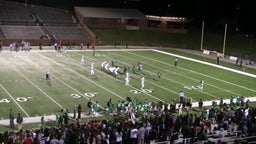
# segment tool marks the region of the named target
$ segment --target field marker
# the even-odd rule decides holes
[[[12,66],[11,65],[12,69],[13,69],[18,73],[29,82],[40,91],[46,96],[50,99],[57,105],[61,108],[63,108],[59,103],[52,98],[45,92],[39,87],[28,78],[15,68]]]
[[[106,73],[101,71],[101,70],[96,69],[97,71],[103,74],[103,77],[107,76],[113,79],[123,83],[124,82],[115,78],[111,75],[107,74]],[[163,100],[156,97],[147,93],[143,93],[146,95],[148,95],[148,96],[160,101],[165,102]],[[134,89],[139,90],[141,90],[137,88],[130,85],[128,86]],[[92,59],[90,57],[87,59]],[[76,60],[71,59],[74,61]]]
[[[205,77],[209,77],[209,78],[217,80],[231,85],[239,87],[245,89],[255,92],[256,92],[256,90],[255,90],[245,87],[239,85],[226,81],[213,77],[207,75],[194,71],[180,67],[178,67],[187,71],[191,71],[190,72],[205,76]],[[154,59],[144,57],[146,59],[154,60],[155,61],[166,64],[166,62],[159,61]],[[135,53],[130,53],[137,56],[143,57],[143,56],[134,54]],[[170,54],[171,55],[175,55],[173,54],[167,53],[163,53],[169,55]],[[178,56],[180,55],[176,55],[174,56]],[[202,63],[204,64],[207,62]],[[131,52],[126,52],[129,53]],[[213,63],[212,65],[214,65]]]
[[[167,88],[161,86],[153,83],[149,81],[146,82],[156,86],[166,90],[172,93],[177,95],[178,93]],[[148,94],[146,94],[153,98],[158,100],[162,101],[164,101],[152,95]],[[104,57],[107,57],[108,59],[112,59],[106,56]],[[141,79],[137,77],[139,76],[137,76],[135,77],[138,79]],[[120,63],[124,63],[126,64],[128,63],[122,62]],[[131,85],[130,87],[132,87]]]
[[[127,52],[128,53],[132,54],[133,55],[141,57],[145,59],[154,60],[154,61],[166,64],[166,62],[159,61],[154,59],[149,58],[139,55],[133,53]],[[174,73],[176,74],[189,79],[196,81],[199,81],[193,78],[188,77],[184,75],[181,73]],[[208,93],[204,91],[200,91],[203,93],[212,97],[219,99],[218,97],[212,94]],[[174,82],[182,85],[185,86],[185,84],[182,84],[176,81],[172,80],[168,78],[165,79],[167,79]],[[214,86],[215,88],[222,89],[224,91],[230,92],[231,94],[231,92],[224,89],[220,88],[216,86]],[[187,70],[189,69],[181,68],[183,69],[187,71],[191,71],[194,72],[191,70]],[[169,70],[167,69],[159,68],[165,71]],[[154,67],[156,66],[151,66]],[[235,94],[238,95],[240,94]],[[180,68],[182,67],[178,67]],[[209,83],[208,85],[210,85]]]
[[[53,63],[57,64],[55,65],[63,66],[63,68],[81,77],[84,79],[88,80],[89,81],[95,85],[103,89],[116,96],[122,99],[126,99],[121,96],[112,91],[101,85],[95,82],[83,75],[79,73],[78,73],[75,71],[71,69],[66,68],[65,66],[55,61],[54,61],[51,59],[45,56],[38,53],[36,54],[38,55],[45,58],[46,59],[52,62]]]
[[[15,103],[24,113],[27,117],[31,117],[29,115],[22,107],[13,97],[2,85],[1,83],[0,86],[6,93]]]
[[[229,68],[223,66],[217,65],[210,63],[194,59],[178,55],[165,52],[157,50],[152,50],[158,52],[158,53],[162,53],[168,55],[174,56],[178,56],[184,59],[192,61],[203,64],[215,67],[226,70],[237,73],[243,75],[245,75],[251,77],[256,78],[256,75],[241,71]],[[227,83],[238,87],[246,89],[251,91],[256,92],[256,90],[250,89],[236,84],[229,82],[216,78],[200,73],[190,70],[191,71],[195,73],[197,73],[204,76],[217,80],[219,80],[219,81]]]

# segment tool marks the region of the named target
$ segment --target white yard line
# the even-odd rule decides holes
[[[148,81],[150,83],[156,86],[166,90],[174,93],[178,95],[178,92],[176,92],[172,91],[167,88],[160,86]],[[163,78],[178,84],[182,85],[183,87],[187,85],[184,84],[171,79],[164,77]],[[199,91],[210,96],[218,99],[218,97],[216,96],[203,91]],[[145,71],[151,74],[155,74],[149,71],[144,69],[143,71]],[[145,58],[145,57],[131,53],[131,54]],[[118,55],[119,57],[123,57],[125,56]],[[126,59],[130,59],[132,58],[125,57]],[[157,66],[151,65],[152,67],[156,67]],[[158,67],[157,67],[158,69],[160,68]]]
[[[149,81],[146,82],[149,83],[155,86],[159,87],[172,93],[178,95],[178,92],[173,91],[167,88],[161,86]],[[112,59],[104,55],[104,57],[105,57],[111,60]],[[140,79],[140,77],[136,76],[137,79]],[[128,64],[129,63],[121,62],[122,63]],[[158,98],[154,96],[154,98],[160,99]],[[142,70],[145,71],[147,70]],[[133,77],[135,77],[134,75]],[[119,54],[119,56],[120,56],[120,55]],[[126,58],[127,58],[127,57],[126,56]],[[129,58],[128,57],[128,59],[129,59]],[[173,80],[172,79],[172,81],[173,81]]]
[[[47,57],[38,53],[35,53],[38,55],[48,60],[49,61],[50,61],[55,64],[61,66],[68,71],[69,71],[79,76],[84,79],[89,81],[93,84],[103,89],[116,96],[122,99],[126,99],[112,91],[101,85],[88,78],[81,74],[80,74],[73,70],[65,67],[65,66]]]
[[[236,86],[240,88],[241,88],[254,92],[256,92],[256,90],[251,89],[246,87],[244,87],[240,85],[239,85],[226,81],[213,77],[209,76],[205,74],[204,74],[191,70],[180,67],[177,67],[187,71],[201,75],[204,75],[202,76],[206,77],[216,80],[220,81],[224,83],[230,84],[231,85]],[[130,54],[132,54],[137,56],[144,57],[146,59],[152,60],[157,62],[166,64],[168,63],[160,61],[153,59],[149,58],[139,55],[137,55],[133,53]],[[186,57],[181,56],[168,53],[163,53],[165,54],[173,56],[175,56],[183,58],[187,58],[189,60],[191,59]],[[200,63],[205,64],[207,63],[205,62],[193,59],[194,60],[197,62],[199,61]],[[211,66],[216,64],[214,64],[208,63]],[[218,68],[224,67],[222,66]],[[237,70],[237,72],[241,72],[239,71]],[[153,51],[155,51],[154,49]],[[131,52],[127,52],[129,53]],[[219,66],[218,64],[217,66]],[[225,68],[224,70],[226,70]],[[251,73],[250,75],[252,75]]]
[[[183,56],[179,55],[166,52],[154,49],[153,50],[153,51],[167,55],[168,55],[181,58],[184,59],[195,62],[207,65],[218,68],[233,72],[244,75],[251,77],[256,78],[256,75],[249,73],[237,70],[223,66],[214,64],[207,62],[202,61],[191,58],[190,58]]]
[[[143,59],[153,60],[157,62],[158,62],[162,63],[167,64],[167,63],[161,61],[155,60],[151,58],[149,58],[139,55],[133,53],[127,52],[127,53],[140,57],[145,58]],[[184,88],[186,85],[186,84],[181,83],[168,78],[163,77],[166,79],[170,81],[174,82],[183,86]],[[174,73],[176,74],[183,77],[193,80],[198,82],[198,80],[188,77],[180,73]],[[208,93],[204,91],[199,91],[201,92],[212,97],[219,99],[220,98],[212,94]],[[231,92],[227,90],[216,86],[214,86],[214,87],[230,93]],[[169,71],[166,69],[161,68],[160,69],[164,71]],[[151,65],[149,66],[156,67],[158,70],[159,68],[160,67],[153,66],[155,65]],[[188,70],[184,68],[183,68],[181,69]],[[238,94],[236,93],[236,95],[240,95]],[[149,70],[148,72],[150,73]],[[180,66],[179,68],[181,68]],[[209,83],[208,85],[210,85]]]
[[[43,90],[39,87],[33,82],[18,70],[14,67],[12,66],[11,65],[12,69],[13,69],[18,73],[24,78],[31,84],[35,87],[46,96],[53,102],[61,108],[63,108],[63,106],[62,106],[50,96]]]
[[[226,70],[237,73],[243,75],[251,77],[256,78],[256,75],[252,74],[237,70],[233,69],[218,65],[206,62],[205,62],[182,56],[169,53],[157,50],[153,50],[153,51],[157,51],[156,52],[168,55],[175,56],[188,60],[203,64],[215,67]],[[228,84],[236,86],[240,88],[241,88],[254,92],[256,92],[256,90],[241,86],[230,82],[226,81],[213,77],[197,72],[191,70],[185,69],[185,70],[195,73],[217,80]]]
[[[31,117],[29,118],[23,118],[25,119],[24,121],[28,123],[31,123],[40,122],[40,118],[42,117]],[[3,125],[7,125],[9,124],[9,120],[8,119],[6,120],[0,120],[0,124]],[[204,106],[210,106],[212,101],[204,101]],[[255,97],[252,97],[248,98],[251,102],[252,102],[256,101],[256,98]],[[198,102],[193,102],[192,107],[198,107]],[[49,116],[44,116],[47,117],[52,117],[52,119],[52,120],[56,120],[54,119],[53,118],[55,118],[55,115],[51,115]],[[229,99],[225,99],[224,102],[228,103],[227,104],[229,103]],[[114,49],[114,51],[120,51],[118,48],[118,50]],[[84,78],[84,77],[83,75],[82,77],[85,79],[89,80],[90,79]],[[5,89],[1,84],[0,85],[3,89]],[[52,50],[48,50],[52,52],[54,51]],[[9,91],[6,91],[8,95],[9,95],[8,92]],[[246,101],[248,99],[246,98],[245,98]],[[80,51],[82,50],[78,50],[76,51]],[[50,58],[45,57],[48,59]],[[216,101],[217,103],[219,102],[217,101]],[[110,50],[105,50],[108,51]],[[128,50],[123,50],[126,51]],[[44,49],[43,51],[45,51]],[[72,70],[71,72],[73,72]],[[76,73],[75,71],[74,73]],[[81,76],[80,74],[77,75],[80,75]]]
[[[110,78],[120,82],[120,83],[124,83],[124,81],[119,80],[115,78],[111,75],[96,69],[97,71],[109,77]],[[148,95],[148,96],[160,101],[165,102],[163,100],[159,99],[159,98],[147,93],[143,93],[146,95]],[[130,85],[128,86],[134,89],[139,90],[141,90],[137,88]],[[87,59],[92,59],[90,57]],[[70,59],[74,61],[76,60]]]
[[[6,93],[15,103],[23,112],[27,117],[31,117],[29,115],[22,107],[13,97],[4,87],[4,85],[3,87],[1,83],[0,86]]]
[[[71,86],[58,78],[51,74],[51,78],[53,78],[59,81],[63,84],[65,85],[79,94],[88,100],[89,100],[89,98],[85,96],[80,92],[76,89]],[[37,67],[39,70],[41,67],[39,69],[39,66],[35,64],[35,63],[30,60],[32,59],[26,59],[22,57],[24,61],[26,61],[33,65],[35,66],[33,67]],[[102,106],[99,107],[104,108]]]

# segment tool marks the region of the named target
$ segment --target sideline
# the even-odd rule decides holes
[[[35,117],[29,117],[23,118],[23,124],[36,123],[40,123],[41,119],[42,116],[39,116]],[[56,117],[56,115],[47,115],[45,116],[44,117],[46,122],[51,121],[55,121]],[[10,124],[10,123],[9,119],[3,119],[5,120],[0,120],[0,126],[9,126]],[[81,117],[82,118],[89,118],[96,117],[96,116],[91,115],[87,115],[87,113],[86,112],[82,112]],[[206,106],[210,106],[212,105],[212,101],[203,101],[203,105],[204,107]],[[249,97],[251,98],[247,98],[243,99],[246,101],[249,100],[250,102],[254,102],[256,101],[256,97]],[[194,108],[198,107],[198,102],[193,102],[192,105],[193,109]],[[230,99],[224,99],[223,102],[224,103],[228,104],[230,103]],[[69,113],[69,116],[72,117],[73,115],[73,113]],[[104,116],[104,115],[99,114],[97,117],[99,117]],[[219,104],[219,100],[216,100],[217,104]],[[176,106],[176,109],[178,109],[178,103]],[[236,102],[236,99],[234,99],[234,102]],[[16,122],[15,123],[16,125]]]
[[[181,56],[179,55],[166,52],[154,49],[153,50],[153,51],[164,54],[169,55],[176,57],[181,57],[179,58],[185,59],[191,61],[192,61],[203,64],[215,67],[226,70],[240,74],[248,76],[255,78],[256,78],[256,75],[249,73],[237,70],[223,66],[214,64],[207,62],[202,61],[191,58],[185,57],[186,56]]]

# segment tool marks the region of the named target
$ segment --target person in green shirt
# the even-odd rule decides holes
[[[77,107],[78,106],[74,106],[73,113],[73,118],[76,119]]]
[[[222,109],[223,107],[223,99],[221,98],[219,102],[219,108]]]
[[[204,89],[204,86],[205,82],[203,78],[202,80],[201,78],[200,83],[199,89],[202,90]]]
[[[162,78],[161,77],[161,72],[159,71],[158,70],[157,75],[158,79]]]
[[[40,128],[43,132],[45,129],[45,121],[44,117],[41,117],[41,121]]]
[[[96,113],[97,112],[98,114],[99,110],[99,102],[97,100],[94,105],[94,109]]]
[[[60,117],[57,113],[56,115],[55,124],[57,127],[60,123]]]

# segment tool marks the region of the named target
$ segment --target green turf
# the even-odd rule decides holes
[[[178,67],[174,67],[174,57],[149,50],[142,51],[97,51],[96,55],[94,58],[91,51],[77,51],[69,52],[67,57],[54,51],[50,52],[43,51],[33,52],[7,52],[1,53],[0,60],[0,73],[1,77],[0,98],[1,105],[0,114],[0,118],[7,119],[9,109],[14,108],[15,117],[19,111],[25,117],[41,116],[55,114],[61,109],[68,109],[71,113],[74,107],[81,103],[83,111],[88,111],[86,105],[89,99],[99,102],[103,109],[106,105],[107,101],[112,98],[115,104],[120,100],[124,99],[128,96],[143,101],[147,98],[154,102],[162,101],[167,102],[174,100],[178,100],[178,94],[180,90],[184,91],[186,97],[191,97],[194,101],[198,101],[199,99],[208,100],[223,98],[228,98],[232,96],[242,95],[246,97],[256,97],[256,92],[255,85],[256,79],[251,77],[206,65],[179,58]],[[125,86],[124,81],[124,75],[120,74],[116,77],[106,73],[100,69],[101,62],[106,61],[110,63],[116,57],[117,63],[122,73],[124,66],[130,67],[136,65],[136,74],[130,70],[131,76],[130,86]],[[204,79],[206,82],[204,91],[190,90],[183,86],[189,87],[199,85],[200,79]],[[90,76],[89,64],[95,63],[95,77]],[[145,91],[140,91],[140,80],[143,75],[145,78]],[[45,72],[48,68],[51,73],[51,81],[50,83],[45,80]],[[142,72],[137,72],[137,65],[139,61],[143,64],[143,68]],[[80,64],[81,55],[85,55],[85,65]],[[157,72],[160,71],[162,75],[160,79],[157,78]],[[88,97],[94,95],[96,97]]]
[[[191,28],[188,33],[182,34],[163,32],[151,31],[141,30],[137,31],[133,30],[111,29],[103,29],[97,28],[99,29],[91,29],[97,36],[99,40],[104,45],[113,45],[117,42],[121,44],[121,45],[125,45],[126,42],[129,45],[143,46],[166,47],[189,49],[200,50],[201,46],[201,29],[197,30]],[[252,60],[256,60],[255,38],[251,37],[247,37],[243,34],[236,34],[228,31],[226,36],[225,45],[225,54],[240,57],[245,58],[246,54],[248,57],[249,55]],[[206,25],[203,40],[203,48],[206,49],[223,53],[224,35],[224,26],[222,31],[217,31],[213,32],[208,30]]]

